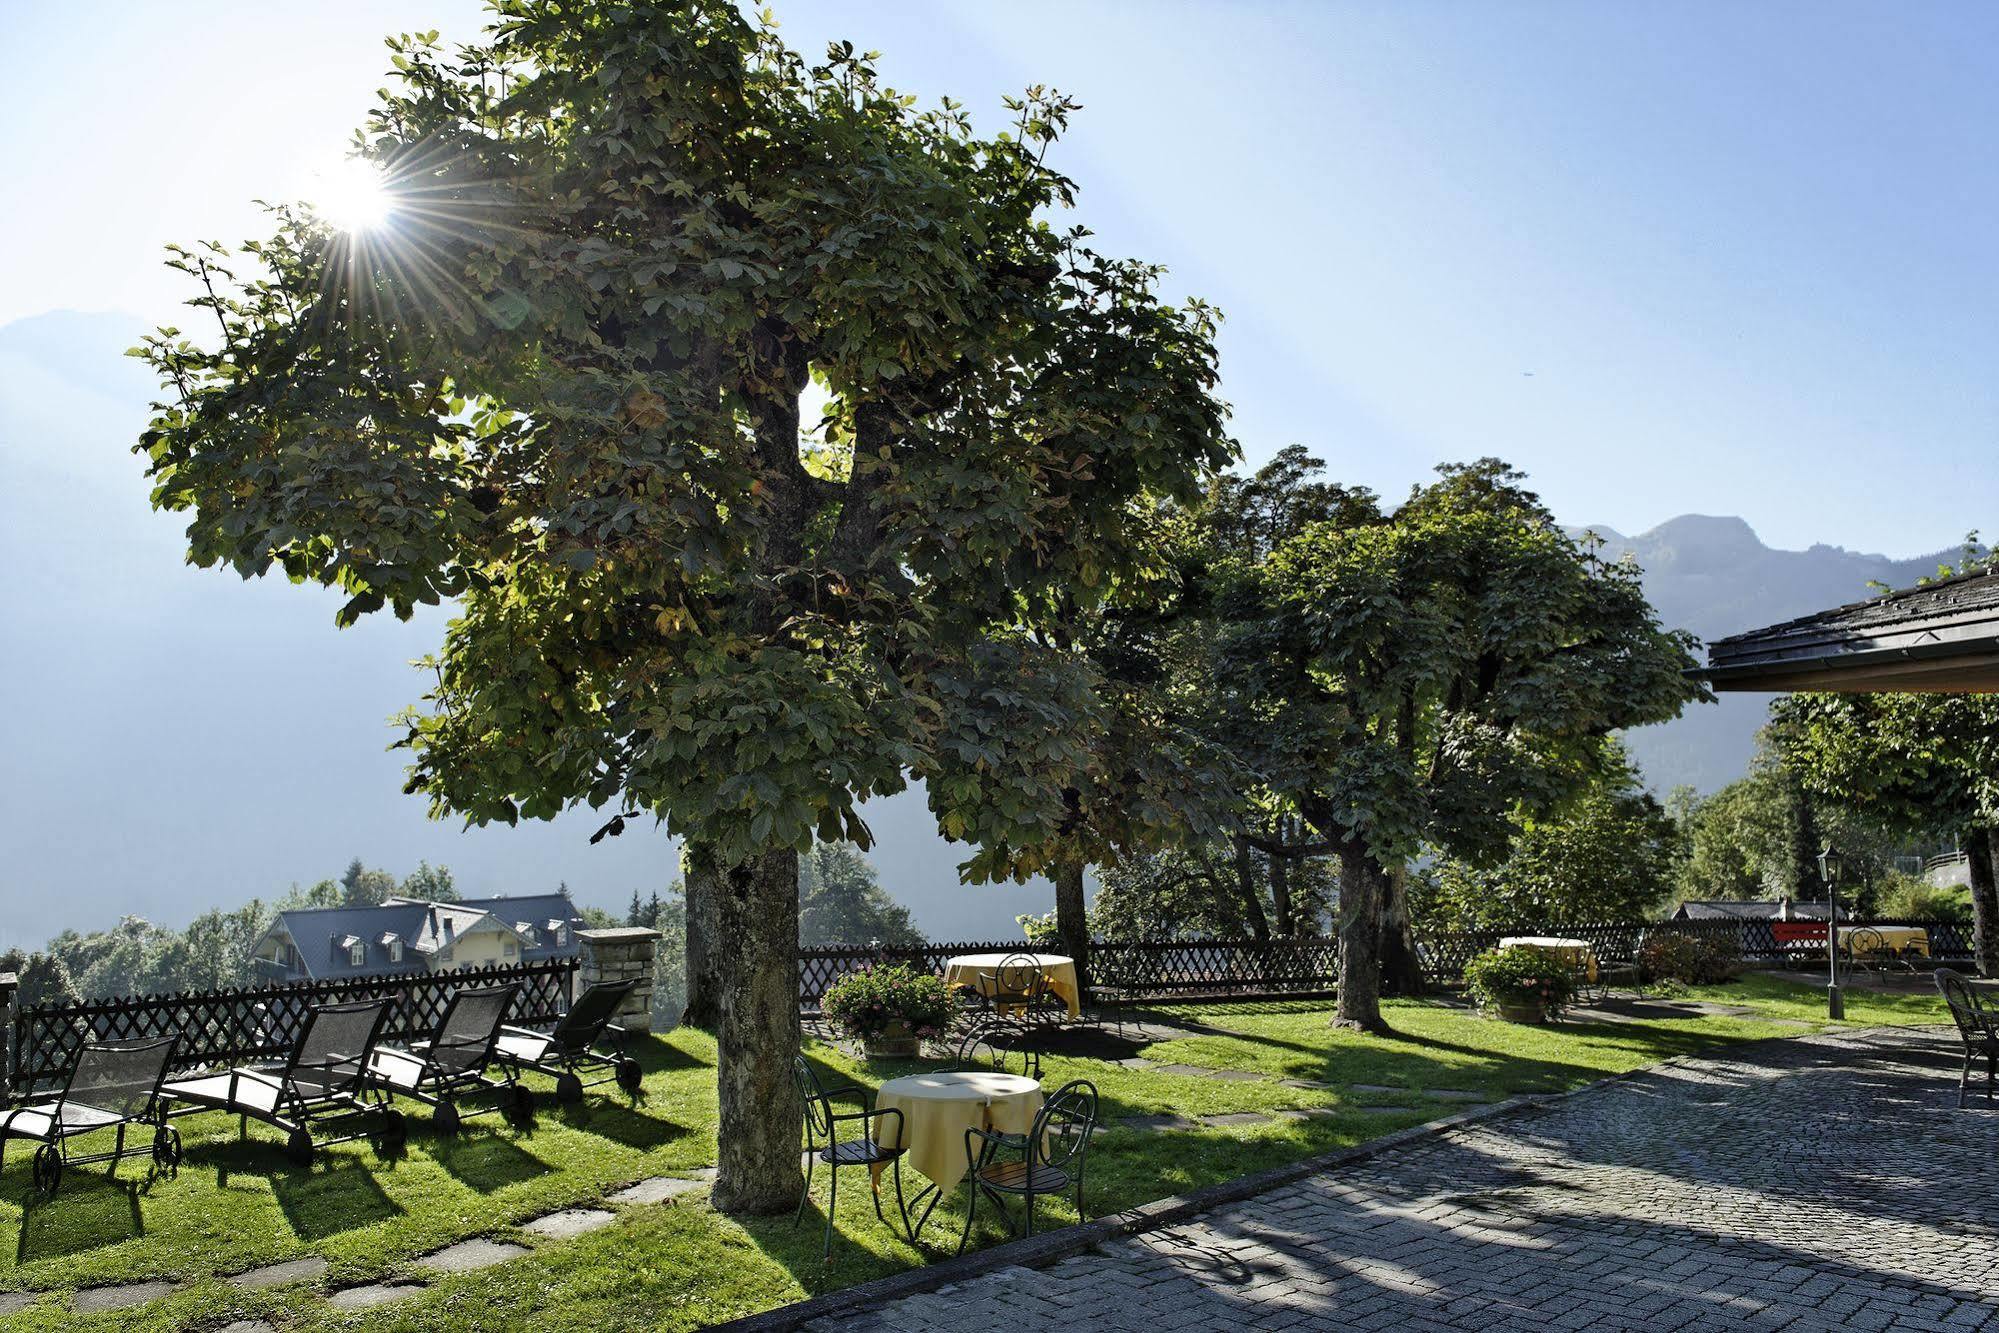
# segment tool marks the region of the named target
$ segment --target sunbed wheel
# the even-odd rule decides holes
[[[63,1171],[63,1161],[58,1145],[46,1142],[36,1150],[33,1159],[33,1186],[39,1193],[52,1194],[58,1187]]]
[[[315,1148],[310,1134],[303,1126],[292,1130],[288,1137],[285,1151],[287,1156],[292,1163],[300,1167],[308,1167],[312,1164]]]
[[[558,1101],[568,1105],[582,1101],[584,1089],[580,1078],[573,1073],[565,1072],[558,1076],[556,1083],[556,1093]]]
[[[616,1079],[619,1087],[628,1093],[636,1093],[642,1084],[643,1072],[638,1062],[633,1058],[628,1056],[619,1058],[616,1068]]]
[[[433,1125],[437,1132],[447,1136],[455,1135],[460,1128],[461,1118],[455,1103],[448,1098],[439,1102],[432,1114]]]
[[[152,1160],[157,1167],[169,1171],[175,1171],[184,1157],[181,1137],[176,1129],[167,1125],[161,1125],[156,1129],[152,1149]]]
[[[534,1099],[531,1090],[517,1083],[513,1088],[507,1107],[507,1115],[510,1121],[518,1126],[530,1124],[534,1116]]]
[[[400,1150],[407,1143],[408,1133],[407,1119],[400,1111],[392,1108],[384,1108],[381,1112],[379,1139],[384,1151],[391,1152]]]

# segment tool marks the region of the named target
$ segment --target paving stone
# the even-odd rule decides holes
[[[480,1237],[465,1240],[416,1259],[416,1265],[441,1273],[463,1273],[481,1270],[527,1254],[529,1250],[517,1244]]]
[[[40,1292],[6,1292],[0,1294],[0,1317],[10,1316],[20,1312],[39,1299]]]
[[[1435,1099],[1454,1102],[1487,1102],[1493,1099],[1484,1093],[1470,1090],[1443,1088],[1431,1088],[1424,1090],[1424,1095]]]
[[[1296,1089],[1315,1090],[1332,1089],[1341,1086],[1335,1083],[1304,1079],[1282,1079],[1279,1085]]]
[[[1394,1094],[1405,1093],[1407,1089],[1399,1086],[1356,1083],[1347,1086],[1353,1091],[1370,1094]]]
[[[329,1262],[320,1256],[309,1256],[299,1259],[256,1268],[227,1278],[230,1283],[242,1289],[258,1290],[318,1279],[328,1270]]]
[[[1277,1114],[1287,1118],[1294,1119],[1325,1118],[1338,1115],[1339,1111],[1335,1108],[1329,1107],[1306,1107],[1281,1109]]]
[[[167,1281],[148,1281],[138,1283],[87,1288],[77,1291],[73,1299],[73,1308],[78,1313],[99,1313],[130,1308],[166,1297],[175,1290],[175,1284]]]
[[[1468,1123],[1160,1229],[1107,1242],[1040,1272],[1009,1268],[841,1318],[841,1329],[1081,1327],[1096,1333],[1173,1333],[1233,1329],[1484,1330],[1712,1330],[1955,1329],[1999,1326],[1999,1106],[1956,1109],[1955,1037],[1941,1030],[1825,1034],[1725,1049],[1545,1103],[1530,1112]],[[1279,1114],[1299,1120],[1351,1110],[1380,1114],[1434,1115],[1434,1107],[1295,1108]],[[1172,1123],[1164,1114],[1130,1121]]]
[[[563,1210],[532,1219],[522,1224],[522,1229],[548,1239],[561,1240],[581,1235],[615,1222],[616,1214],[607,1210],[595,1208],[576,1208]]]
[[[1171,1063],[1158,1066],[1155,1072],[1183,1076],[1205,1078],[1212,1077],[1216,1071],[1207,1068],[1178,1063]]]
[[[1240,1082],[1259,1082],[1268,1081],[1268,1075],[1252,1071],[1229,1069],[1213,1070],[1209,1076],[1221,1081]]]
[[[672,1177],[649,1177],[608,1196],[613,1203],[639,1205],[666,1203],[682,1194],[698,1189],[712,1179],[712,1175],[695,1179]]]
[[[341,1289],[328,1294],[327,1304],[336,1310],[351,1311],[370,1309],[425,1290],[423,1284],[409,1283],[390,1283],[386,1284],[368,1284]]]
[[[1200,1117],[1200,1123],[1214,1127],[1225,1127],[1244,1126],[1270,1123],[1271,1117],[1261,1112],[1245,1111],[1208,1115]]]
[[[1131,1070],[1143,1071],[1158,1068],[1158,1063],[1138,1056],[1116,1061],[1119,1066]]]
[[[261,1319],[245,1319],[235,1321],[219,1329],[216,1333],[277,1333],[275,1326]]]
[[[1419,1113],[1418,1108],[1396,1105],[1355,1105],[1345,1108],[1362,1114],[1377,1115],[1390,1115],[1413,1114]]]
[[[1145,1114],[1122,1117],[1118,1122],[1123,1127],[1139,1130],[1152,1131],[1169,1129],[1182,1130],[1197,1128],[1197,1123],[1176,1113]]]

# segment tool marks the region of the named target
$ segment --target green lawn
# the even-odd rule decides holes
[[[843,1172],[841,1227],[831,1266],[821,1266],[818,1208],[794,1231],[789,1217],[741,1223],[715,1215],[695,1194],[672,1206],[630,1206],[612,1226],[570,1241],[540,1241],[516,1224],[561,1206],[597,1201],[622,1184],[650,1175],[689,1175],[714,1161],[713,1040],[700,1032],[676,1032],[646,1044],[644,1103],[594,1097],[588,1110],[559,1111],[548,1096],[535,1129],[518,1133],[495,1118],[474,1121],[457,1141],[434,1138],[420,1122],[402,1159],[384,1162],[363,1143],[334,1148],[309,1172],[287,1165],[271,1132],[253,1124],[244,1143],[233,1119],[214,1114],[181,1121],[188,1153],[178,1178],[143,1184],[143,1164],[125,1163],[115,1184],[97,1167],[71,1171],[56,1199],[26,1211],[29,1155],[16,1140],[0,1180],[0,1289],[47,1293],[0,1330],[217,1328],[236,1318],[265,1317],[284,1330],[606,1330],[692,1327],[899,1270],[954,1246],[963,1215],[955,1200],[937,1210],[920,1253],[874,1220],[858,1173]],[[1483,1020],[1459,1008],[1419,1001],[1388,1005],[1392,1037],[1364,1037],[1331,1030],[1323,1003],[1290,1002],[1170,1006],[1160,1011],[1196,1032],[1137,1051],[1146,1060],[1270,1075],[1265,1081],[1231,1081],[1122,1067],[1100,1058],[1049,1056],[1045,1084],[1086,1076],[1099,1086],[1108,1125],[1091,1149],[1088,1209],[1094,1215],[1360,1141],[1463,1107],[1435,1094],[1545,1092],[1733,1041],[1797,1033],[1820,1016],[1811,992],[1774,979],[1752,978],[1688,997],[1751,1006],[1755,1016],[1699,1015],[1528,1028]],[[533,1252],[497,1269],[434,1281],[428,1289],[366,1313],[340,1314],[309,1292],[363,1281],[421,1276],[413,1258],[473,1234],[515,1240]],[[73,1318],[66,1303],[75,1287],[162,1277],[185,1284],[169,1298],[129,1311]],[[1145,1132],[1116,1124],[1120,1116],[1311,1108],[1332,1114],[1229,1128]],[[221,1278],[264,1263],[313,1254],[333,1265],[319,1285],[242,1293]],[[1854,1023],[1943,1021],[1934,999],[1852,993],[1847,1004]],[[811,1052],[834,1073],[871,1084],[927,1065],[903,1062],[866,1066],[823,1044]],[[1046,1224],[1075,1220],[1067,1206],[1043,1205]],[[1284,1087],[1280,1077],[1336,1084],[1323,1090]],[[1002,1238],[995,1227],[974,1235],[975,1245]]]

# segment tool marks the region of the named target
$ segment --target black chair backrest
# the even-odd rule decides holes
[[[1049,1096],[1035,1119],[1030,1140],[1042,1161],[1057,1168],[1065,1168],[1084,1153],[1096,1125],[1098,1094],[1093,1084],[1085,1080],[1074,1080],[1061,1086]]]
[[[623,981],[592,983],[557,1022],[550,1035],[550,1043],[556,1050],[568,1053],[579,1053],[598,1040],[624,1001],[639,984],[638,978]]]
[[[1020,1027],[1011,1024],[987,1022],[974,1027],[962,1040],[952,1067],[954,1071],[987,1069],[1003,1072],[1015,1072],[1029,1077],[1040,1078],[1040,1055],[1027,1041],[1026,1034]]]
[[[834,1125],[831,1103],[817,1076],[802,1053],[794,1058],[794,1079],[800,1098],[808,1139],[813,1144],[832,1138]]]
[[[371,999],[315,1007],[308,1011],[303,1030],[288,1057],[282,1081],[287,1094],[307,1100],[358,1092],[389,1012],[389,999]]]
[[[141,1118],[150,1112],[179,1041],[178,1035],[152,1038],[91,1043],[84,1045],[65,1085],[60,1102],[92,1107],[128,1120]]]
[[[431,1064],[446,1075],[482,1071],[491,1058],[503,1025],[519,989],[518,983],[495,987],[463,989],[454,993],[434,1033],[428,1053]]]
[[[1995,1034],[1993,1016],[1985,1007],[1964,975],[1949,967],[1935,970],[1934,978],[1962,1038],[1968,1043],[1976,1043]]]
[[[1004,959],[994,973],[993,993],[998,996],[1013,997],[1038,998],[1044,985],[1044,978],[1039,964],[1033,956],[1026,954],[1016,954]]]
[[[1885,936],[1880,931],[1870,928],[1858,928],[1847,931],[1842,942],[1844,952],[1851,958],[1869,958],[1890,952]]]

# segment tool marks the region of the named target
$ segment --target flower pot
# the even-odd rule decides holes
[[[891,1020],[880,1033],[863,1039],[864,1054],[869,1058],[914,1058],[920,1053],[921,1040],[916,1036],[908,1023],[903,1020]]]
[[[1522,1001],[1500,1001],[1494,1007],[1501,1020],[1515,1023],[1532,1024],[1545,1023],[1548,1018],[1547,1005],[1539,1000]]]

